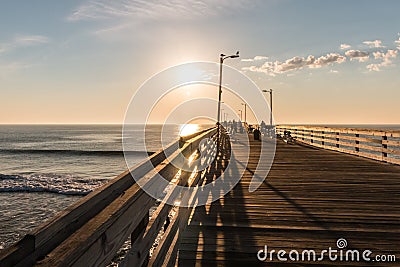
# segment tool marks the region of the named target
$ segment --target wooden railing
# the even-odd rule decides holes
[[[291,132],[291,136],[295,138],[297,142],[301,142],[310,145],[318,147],[342,152],[360,156],[385,162],[396,164],[400,164],[400,131],[396,130],[389,131],[366,129],[344,128],[324,127],[302,126],[293,126],[281,125],[276,127],[277,134],[283,135],[284,131],[287,130]]]
[[[181,196],[177,191],[177,185],[194,186],[203,180],[204,172],[199,172],[195,169],[183,171],[175,167],[172,163],[181,152],[186,158],[197,153],[201,139],[208,138],[211,148],[216,144],[212,141],[216,134],[216,128],[212,128],[181,139],[170,145],[164,150],[159,151],[129,171],[123,173],[97,190],[88,195],[30,233],[17,243],[9,248],[2,251],[0,255],[0,266],[105,266],[111,262],[117,252],[130,236],[131,242],[131,248],[121,264],[123,266],[142,266],[148,264],[154,266],[173,265],[177,249],[177,244],[180,234],[186,225],[192,208],[176,207],[166,204],[167,198],[169,203],[173,203],[174,198],[186,199],[191,196]],[[157,200],[150,196],[136,183],[132,176],[141,177],[150,188],[156,174],[160,174],[169,181],[169,188],[160,204],[155,206]],[[163,237],[156,248],[153,243],[162,229],[164,229]],[[150,219],[149,209],[157,207]],[[222,143],[226,143],[227,134],[222,134]],[[153,256],[149,257],[150,249],[153,249]],[[178,143],[181,149],[176,149]]]

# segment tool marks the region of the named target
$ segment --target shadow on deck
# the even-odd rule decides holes
[[[260,141],[251,141],[251,158],[241,180],[232,191],[217,201],[208,205],[196,208],[190,222],[185,231],[179,247],[177,266],[251,266],[260,265],[287,266],[321,265],[342,266],[396,266],[395,262],[377,262],[375,255],[396,255],[399,262],[400,226],[400,167],[354,156],[300,145],[290,145],[278,141],[275,159],[271,169],[262,186],[252,193],[247,190],[258,161],[257,153],[260,154]],[[332,253],[332,257],[337,254],[337,259],[333,261],[325,253],[322,260],[318,261],[322,250],[339,250],[336,241],[341,238],[347,240],[347,246],[342,249],[344,255],[340,261],[340,252]],[[298,250],[300,261],[292,261],[286,253],[287,262],[278,260],[277,255],[278,250],[285,250],[287,254],[292,250]],[[301,261],[303,250],[316,250],[316,261]],[[266,244],[268,248],[268,257],[263,263],[257,259],[257,254]],[[351,255],[346,259],[346,250],[358,250],[360,261],[352,261]],[[362,253],[366,250],[371,250],[372,254],[368,255],[370,262],[362,260]],[[269,258],[273,249],[272,260]],[[292,255],[296,259],[294,251]]]

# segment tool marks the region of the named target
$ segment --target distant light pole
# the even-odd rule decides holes
[[[271,89],[267,90],[262,90],[262,92],[267,93],[271,94],[270,95],[270,126],[272,126],[272,110],[273,112],[272,103],[273,103],[272,98],[273,100],[272,96],[273,98],[272,94],[273,90]]]
[[[242,121],[242,110],[238,110],[240,113],[240,121]]]
[[[224,60],[230,58],[238,58],[239,56],[239,51],[237,51],[236,54],[227,56],[228,55],[220,54],[220,70],[219,77],[220,75],[219,86],[219,91],[218,104],[218,108],[217,117],[218,115],[217,122],[218,130],[217,134],[217,138],[218,148],[219,146],[220,128],[221,107],[222,86],[222,69]]]
[[[244,117],[244,121],[246,124],[247,120],[247,103],[242,103],[240,104],[244,105],[244,115],[245,113]]]

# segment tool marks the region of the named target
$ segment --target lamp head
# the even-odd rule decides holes
[[[234,58],[238,58],[239,56],[239,51],[237,51],[235,55],[232,55],[229,57]]]

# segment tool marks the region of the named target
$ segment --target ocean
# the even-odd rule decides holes
[[[27,233],[46,220],[75,202],[80,198],[127,169],[122,148],[122,125],[0,125],[0,249],[4,249],[20,239]],[[146,151],[141,145],[137,145],[137,150],[133,151],[133,165],[147,158],[147,152],[158,151],[161,147],[161,125],[152,125],[146,127],[146,135],[152,142],[146,142]],[[177,139],[181,130],[181,125],[168,125],[163,128],[163,143],[168,143]],[[142,142],[142,125],[132,125],[129,136],[134,145]]]

